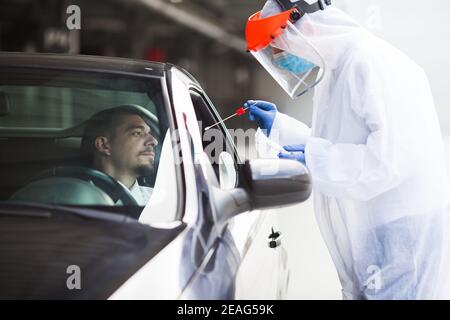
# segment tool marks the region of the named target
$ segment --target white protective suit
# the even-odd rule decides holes
[[[449,193],[442,139],[430,87],[424,71],[404,54],[368,32],[342,11],[332,6],[324,10],[306,16],[295,25],[323,57],[326,65],[324,78],[315,89],[311,137],[305,137],[308,131],[304,124],[282,113],[277,113],[269,138],[282,145],[305,143],[306,164],[312,177],[314,193],[314,207],[318,223],[335,265],[342,285],[344,298],[357,299],[450,299],[449,276],[450,272],[448,206]],[[267,16],[270,8],[274,3],[270,1],[262,12]],[[294,43],[290,43],[290,51],[299,55]]]

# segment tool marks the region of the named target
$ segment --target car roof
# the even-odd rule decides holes
[[[85,55],[56,54],[38,53],[1,52],[0,52],[0,66],[5,67],[43,68],[67,70],[72,70],[106,72],[130,74],[149,76],[154,76],[163,77],[165,72],[175,66],[167,63],[163,63],[141,60],[130,59],[114,57],[105,57]]]

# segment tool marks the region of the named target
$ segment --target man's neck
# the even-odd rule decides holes
[[[103,165],[102,167],[96,168],[98,170],[104,172],[109,175],[115,179],[119,181],[129,189],[131,189],[135,183],[137,178],[136,175],[132,174],[128,172],[125,172],[118,170],[112,166],[108,165]]]
[[[111,175],[113,178],[119,181],[123,184],[130,190],[131,190],[136,181],[136,177],[134,176],[132,176],[123,174],[121,175]]]

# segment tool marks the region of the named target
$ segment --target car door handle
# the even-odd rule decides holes
[[[268,238],[268,244],[270,248],[276,248],[280,246],[281,244],[281,232],[275,232],[272,226],[272,231]]]

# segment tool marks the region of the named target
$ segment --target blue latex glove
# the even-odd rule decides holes
[[[264,101],[260,101],[248,100],[244,105],[244,107],[248,107],[248,117],[251,121],[258,120],[258,126],[263,130],[264,130],[266,135],[269,136],[271,131],[277,110],[276,105],[272,103]]]
[[[280,152],[278,155],[279,158],[286,159],[296,160],[306,165],[305,156],[305,145],[301,144],[297,145],[291,145],[282,147],[288,152]]]

